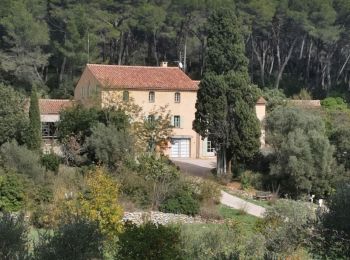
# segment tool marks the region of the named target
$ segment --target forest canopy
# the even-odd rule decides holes
[[[292,95],[305,88],[316,98],[347,92],[350,87],[350,2],[345,0],[195,0],[137,0],[133,1],[101,0],[78,1],[74,0],[2,0],[0,11],[0,83],[13,86],[28,93],[34,84],[40,86],[39,91],[53,98],[71,97],[75,85],[85,65],[91,63],[158,66],[164,59],[174,66],[181,62],[185,71],[194,79],[201,79],[206,69],[206,57],[208,26],[207,19],[215,8],[225,7],[234,11],[242,24],[246,55],[249,59],[249,74],[253,83],[261,87],[280,88],[288,95]]]

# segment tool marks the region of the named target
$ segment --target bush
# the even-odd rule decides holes
[[[0,216],[0,259],[4,260],[21,259],[26,259],[28,251],[27,244],[27,232],[28,230],[25,224],[24,217],[22,214],[17,216],[12,215],[8,213],[3,213]]]
[[[49,170],[55,173],[57,173],[59,168],[60,162],[60,158],[56,155],[53,153],[49,153],[51,154],[43,154],[41,157],[41,165],[45,167],[47,171],[48,170]]]
[[[261,238],[254,240],[254,244],[252,241],[247,241],[245,236],[242,233],[240,225],[234,222],[229,222],[225,225],[202,225],[199,229],[197,225],[186,225],[182,226],[181,241],[182,255],[184,259],[263,259],[264,253],[264,245]],[[247,248],[249,247],[249,252]]]
[[[219,185],[212,181],[206,180],[201,180],[198,184],[198,193],[197,195],[199,199],[203,202],[207,202],[212,201],[217,204],[220,203],[221,193],[221,191]]]
[[[321,106],[329,110],[342,110],[342,111],[347,109],[348,107],[344,100],[340,97],[329,97],[321,101]]]
[[[132,260],[137,259],[157,259],[161,260],[176,259],[181,259],[180,254],[180,229],[174,226],[169,226],[157,225],[149,222],[139,226],[126,222],[124,232],[119,237],[119,242],[118,259]]]
[[[180,192],[174,197],[169,198],[164,201],[160,206],[160,211],[170,213],[180,214],[184,214],[193,216],[199,213],[200,206],[198,200],[194,199],[192,195],[190,193],[186,192]]]
[[[313,240],[313,251],[317,257],[324,259],[350,259],[350,225],[349,221],[350,217],[350,184],[342,184],[337,187],[336,193],[331,196],[327,211],[320,212],[320,222],[316,230],[316,239]]]
[[[302,247],[306,246],[306,242],[310,239],[308,231],[310,222],[315,221],[315,216],[314,211],[309,203],[287,200],[278,200],[273,207],[267,209],[264,219],[262,219],[257,223],[256,228],[266,239],[267,256],[274,258],[284,258],[294,254]]]
[[[16,141],[14,141],[3,144],[0,149],[0,154],[3,164],[6,169],[10,169],[18,173],[23,174],[35,179],[39,178],[43,176],[45,171],[43,167],[40,164],[40,158],[38,154],[30,150],[23,146],[19,146]]]
[[[16,212],[20,210],[24,207],[26,200],[25,187],[24,180],[23,176],[13,173],[0,174],[0,211]]]
[[[73,219],[69,222],[60,224],[59,227],[51,232],[40,234],[38,244],[35,245],[34,250],[34,259],[43,260],[50,259],[54,260],[63,259],[86,260],[87,259],[102,259],[103,253],[103,237],[98,228],[98,224],[81,218]]]
[[[264,183],[264,177],[262,174],[253,172],[251,171],[245,171],[241,174],[240,178],[241,184],[241,188],[245,190],[250,188],[252,187],[256,189],[263,189]]]

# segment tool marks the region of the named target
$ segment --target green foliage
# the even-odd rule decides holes
[[[60,141],[61,141],[68,137],[73,136],[79,137],[79,143],[83,145],[85,138],[91,135],[91,130],[94,125],[97,125],[98,119],[98,111],[93,108],[87,109],[80,105],[77,105],[71,108],[68,108],[60,112],[60,120],[58,124],[58,137]]]
[[[111,169],[114,170],[121,166],[123,162],[127,157],[132,156],[133,142],[132,138],[129,133],[124,130],[119,130],[117,126],[113,125],[106,126],[100,123],[91,129],[92,133],[90,137],[87,137],[86,144],[90,152],[94,152],[93,153],[97,161],[101,162]]]
[[[299,196],[303,194],[315,194],[321,196],[329,194],[332,189],[332,182],[337,174],[334,169],[336,164],[333,158],[334,149],[330,144],[325,131],[325,125],[321,118],[311,113],[295,108],[281,108],[269,114],[266,120],[267,141],[273,149],[274,154],[274,158],[271,164],[271,169],[270,174],[276,180],[278,185],[281,185],[282,190],[292,196]]]
[[[101,259],[103,255],[103,244],[104,238],[100,231],[99,232],[98,224],[82,218],[73,218],[66,222],[62,221],[59,227],[50,232],[48,231],[40,235],[38,243],[34,246],[34,259],[42,260],[47,259],[75,259],[80,260],[91,259]]]
[[[172,259],[181,259],[180,242],[180,229],[174,226],[168,226],[158,225],[148,222],[139,226],[126,222],[124,232],[119,237],[119,243],[118,258],[123,259],[131,259],[129,260],[138,259],[157,259],[161,260]]]
[[[40,158],[38,154],[33,151],[29,150],[24,146],[19,146],[14,140],[10,143],[6,143],[1,146],[0,150],[0,154],[3,166],[7,169],[18,173],[23,174],[35,179],[43,176],[45,171],[43,167],[41,167],[40,162]]]
[[[221,175],[226,173],[226,162],[234,161],[234,162],[247,160],[257,152],[260,146],[260,126],[254,110],[255,104],[258,98],[258,92],[256,87],[250,84],[247,66],[248,62],[245,56],[245,48],[240,25],[236,16],[232,10],[220,8],[213,12],[208,21],[208,47],[206,63],[207,67],[206,72],[200,84],[197,96],[195,120],[193,124],[194,129],[203,137],[208,137],[216,149],[218,156],[218,161],[217,174]]]
[[[2,98],[0,104],[1,117],[0,124],[0,145],[13,139],[16,139],[19,143],[23,143],[25,138],[25,130],[27,126],[27,120],[26,115],[24,110],[25,106],[25,101],[24,96],[17,92],[13,90],[13,88],[9,86],[5,86],[4,84],[0,83],[0,94]]]
[[[33,86],[32,89],[30,100],[29,115],[29,125],[27,137],[26,136],[27,140],[26,142],[29,149],[32,150],[40,151],[41,149],[42,136],[41,131],[41,121],[40,117],[39,104],[36,88],[37,87]]]
[[[152,204],[152,208],[157,209],[163,201],[167,196],[173,192],[177,182],[179,181],[179,173],[175,166],[169,164],[167,160],[163,157],[157,158],[153,155],[149,156],[143,156],[138,159],[139,163],[137,170],[138,174],[146,181],[150,181],[151,183],[152,191],[150,195]]]
[[[338,110],[343,111],[348,109],[348,106],[346,102],[340,97],[329,97],[321,101],[321,106],[328,110]]]
[[[11,172],[9,173],[0,174],[0,211],[12,212],[16,212],[20,210],[25,206],[26,198],[25,184],[24,181],[23,176]]]
[[[313,252],[319,257],[333,259],[346,259],[350,257],[350,226],[348,220],[350,216],[349,204],[350,192],[349,184],[343,183],[337,187],[335,194],[332,195],[328,204],[328,210],[320,213],[320,223],[316,227],[314,234],[316,239],[313,242]]]
[[[335,146],[335,159],[336,157],[338,163],[344,165],[345,169],[349,170],[350,168],[350,129],[346,127],[341,126],[333,131],[329,139],[330,139],[331,144]]]
[[[284,258],[292,255],[298,251],[301,247],[306,246],[306,241],[310,238],[308,232],[309,223],[315,219],[315,215],[311,204],[297,201],[285,200],[278,200],[274,206],[270,208],[267,208],[264,218],[257,223],[257,230],[265,237],[266,241],[267,256],[274,258]]]
[[[182,185],[176,189],[169,197],[165,199],[159,207],[160,211],[179,214],[194,215],[198,214],[200,206],[199,203],[198,199],[195,195],[193,191],[189,186]]]
[[[16,216],[8,213],[0,213],[0,258],[4,260],[21,259],[27,259],[28,255],[28,246],[27,242],[28,234],[28,229],[25,223],[23,213]]]
[[[43,154],[41,157],[41,165],[45,167],[47,171],[48,170],[49,170],[55,173],[57,173],[59,168],[60,162],[60,157],[53,153],[48,153],[50,154]]]
[[[264,89],[263,92],[263,96],[266,101],[267,101],[266,108],[268,112],[269,112],[273,111],[276,107],[280,106],[285,105],[287,98],[281,89]]]
[[[264,257],[264,242],[262,237],[258,236],[247,239],[242,233],[241,225],[234,221],[230,221],[226,224],[220,225],[214,225],[216,224],[199,226],[195,225],[186,225],[182,226],[181,241],[182,254],[185,259],[259,259]]]

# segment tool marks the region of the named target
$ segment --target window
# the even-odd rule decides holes
[[[181,96],[179,92],[177,92],[176,91],[175,96],[174,100],[175,98],[175,103],[180,103],[181,99]]]
[[[127,91],[123,91],[123,101],[127,102],[128,100],[129,102],[129,92]]]
[[[155,116],[154,115],[150,115],[147,117],[147,121],[150,123],[154,122],[155,120]]]
[[[155,92],[154,91],[150,91],[149,94],[149,103],[154,103],[155,101]]]
[[[51,138],[56,137],[56,132],[57,128],[56,123],[52,122],[42,122],[42,137],[45,138]]]
[[[180,128],[181,127],[180,116],[176,115],[178,116],[174,116],[173,122],[174,120],[173,124],[175,128]]]
[[[207,153],[214,153],[215,151],[215,149],[212,145],[211,141],[208,140],[207,143]]]

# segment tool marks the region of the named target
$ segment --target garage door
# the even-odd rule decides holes
[[[176,158],[189,158],[190,156],[190,139],[172,139],[171,153],[171,157]]]

